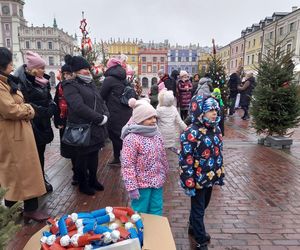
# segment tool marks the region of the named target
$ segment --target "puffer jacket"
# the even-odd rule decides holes
[[[193,87],[192,83],[188,80],[184,82],[181,80],[179,80],[178,85],[179,103],[180,109],[183,110],[188,110],[190,102],[192,97],[192,93]]]

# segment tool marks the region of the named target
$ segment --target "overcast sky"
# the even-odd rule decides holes
[[[76,33],[80,34],[79,26],[81,18],[81,12],[84,11],[91,37],[98,40],[102,39],[119,38],[134,38],[143,39],[144,42],[153,41],[158,42],[168,39],[172,45],[178,44],[185,45],[198,43],[202,46],[211,46],[211,39],[215,38],[217,45],[226,45],[231,41],[239,37],[241,30],[258,22],[267,16],[271,16],[275,12],[290,12],[293,6],[300,6],[300,0],[252,0],[250,1],[240,0],[135,0],[30,0],[25,0],[25,5],[24,14],[29,25],[40,26],[44,24],[52,27],[54,15],[56,17],[58,26],[72,34]]]

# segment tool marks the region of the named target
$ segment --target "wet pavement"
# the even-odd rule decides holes
[[[215,187],[210,204],[206,212],[205,222],[207,231],[212,237],[209,249],[237,250],[242,249],[254,250],[259,249],[263,250],[300,249],[300,127],[296,130],[293,136],[294,142],[290,150],[278,150],[263,146],[257,144],[257,137],[249,121],[242,121],[237,113],[226,121],[226,128],[224,140],[224,159],[226,170],[226,185],[221,187]],[[109,145],[101,151],[99,163],[98,177],[105,187],[105,192],[99,192],[94,196],[90,197],[79,193],[76,187],[71,185],[72,175],[70,161],[61,157],[59,153],[59,140],[56,132],[56,139],[47,147],[46,158],[46,172],[50,181],[54,187],[54,192],[40,199],[41,208],[48,211],[52,216],[58,216],[75,211],[90,210],[108,206],[126,206],[129,201],[120,176],[120,169],[116,167],[110,167],[106,165],[111,156],[111,146]],[[193,239],[187,235],[187,222],[189,214],[190,204],[189,198],[184,195],[178,184],[177,157],[173,152],[167,152],[171,168],[164,192],[164,215],[168,217],[177,248],[183,250],[193,249],[194,245]],[[8,249],[22,249],[28,240],[43,224],[34,223],[24,226],[11,243]]]

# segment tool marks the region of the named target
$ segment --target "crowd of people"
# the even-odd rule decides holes
[[[212,193],[213,185],[223,185],[224,170],[222,154],[222,135],[224,135],[224,124],[225,110],[219,88],[213,88],[211,77],[207,74],[201,78],[197,73],[191,79],[188,72],[174,70],[170,76],[160,69],[158,73],[159,80],[157,84],[153,84],[146,98],[137,83],[133,88],[127,80],[128,70],[124,57],[109,59],[104,75],[105,77],[100,89],[95,86],[91,71],[91,64],[84,57],[67,55],[65,59],[65,64],[61,69],[61,81],[57,84],[54,99],[50,92],[49,77],[45,72],[45,62],[39,54],[29,51],[25,55],[26,63],[13,72],[13,60],[11,52],[7,48],[0,47],[0,139],[3,144],[0,148],[0,186],[8,189],[5,198],[5,206],[12,206],[18,201],[24,201],[24,219],[40,221],[46,220],[50,216],[38,208],[38,197],[53,191],[53,187],[46,177],[44,169],[44,157],[46,146],[53,140],[54,134],[50,121],[53,116],[55,128],[59,129],[61,155],[72,161],[72,185],[77,185],[80,192],[87,195],[93,195],[98,191],[103,191],[104,187],[97,179],[99,153],[109,138],[113,146],[113,157],[108,164],[113,167],[121,167],[121,172],[125,187],[131,200],[131,206],[135,211],[159,215],[163,214],[163,186],[168,175],[169,166],[166,151],[171,150],[179,155],[180,182],[186,194],[191,197],[191,209],[189,223],[189,233],[193,235],[198,244],[196,249],[206,249],[210,238],[205,229],[204,222],[204,215]],[[229,116],[234,113],[237,94],[241,93],[241,106],[244,111],[243,119],[249,119],[249,103],[255,81],[253,75],[247,74],[243,83],[240,71],[231,75],[228,83],[230,90],[230,105]]]

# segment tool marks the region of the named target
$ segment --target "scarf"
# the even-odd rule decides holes
[[[141,135],[147,137],[152,137],[158,134],[158,131],[157,126],[147,126],[135,124],[127,124],[122,128],[121,135],[121,139],[123,140],[128,134],[133,133]]]
[[[48,82],[49,82],[46,78],[42,77],[37,77],[36,75],[35,79],[35,83],[43,87],[47,86]]]
[[[202,119],[202,124],[208,128],[213,128],[217,126],[218,126],[219,122],[220,122],[221,118],[220,116],[217,116],[215,121],[213,121],[209,119],[208,118],[203,116]]]
[[[91,75],[87,75],[77,74],[77,77],[86,83],[91,83],[93,81],[93,77]]]

